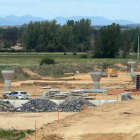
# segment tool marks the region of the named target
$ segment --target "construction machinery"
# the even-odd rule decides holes
[[[105,71],[103,71],[102,77],[108,77],[108,73]]]
[[[106,69],[106,71],[109,75],[110,73],[110,77],[118,77],[117,70],[113,69]]]

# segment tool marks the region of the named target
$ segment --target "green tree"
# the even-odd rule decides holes
[[[66,50],[70,50],[68,51],[72,50],[74,42],[74,40],[73,36],[74,38],[73,33],[73,27],[65,25],[64,25],[61,27],[60,28],[58,31],[57,36],[57,43],[59,44],[63,44],[66,48]]]
[[[127,58],[126,57],[130,52],[130,50],[132,46],[131,39],[132,41],[132,35],[130,31],[127,30],[123,32],[123,42],[121,48],[120,48],[123,58]]]
[[[117,26],[114,22],[113,24],[106,27],[101,28],[99,37],[98,37],[95,39],[94,54],[95,57],[106,58],[115,58],[117,54],[118,55],[120,48],[122,44],[122,42],[121,27],[117,24]]]

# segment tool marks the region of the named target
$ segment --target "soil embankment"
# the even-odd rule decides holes
[[[56,136],[56,135],[60,136],[64,139],[72,140],[76,140],[80,139],[85,140],[102,140],[100,139],[109,140],[138,140],[140,137],[140,124],[139,126],[140,118],[140,112],[139,112],[137,107],[138,107],[140,101],[140,97],[139,97],[135,100],[131,101],[127,101],[118,103],[108,104],[98,107],[89,107],[86,111],[82,111],[73,115],[67,117],[61,120],[59,126],[56,120],[54,123],[43,125],[41,129],[37,131],[37,139],[40,140],[44,140],[51,135],[52,137],[52,135]],[[32,136],[31,140],[35,138]]]

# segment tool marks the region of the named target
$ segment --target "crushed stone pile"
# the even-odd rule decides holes
[[[7,101],[8,102],[5,102],[1,100],[0,101],[0,112],[10,112],[14,111],[14,107]]]
[[[54,112],[58,111],[58,106],[53,102],[49,100],[37,99],[33,99],[28,102],[24,104],[22,105],[24,106],[15,109],[14,111],[17,112]]]
[[[68,97],[62,104],[61,103],[59,107],[61,111],[62,110],[64,112],[77,112],[81,111],[81,110],[84,106],[85,105],[85,101],[84,98],[80,97]],[[96,106],[88,101],[86,101],[86,105],[89,106]]]

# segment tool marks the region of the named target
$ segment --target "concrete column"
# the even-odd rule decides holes
[[[91,77],[93,81],[93,89],[99,89],[100,87],[100,80],[102,76],[103,73],[101,72],[90,72]]]
[[[2,70],[2,74],[4,78],[5,82],[5,91],[10,91],[11,89],[11,79],[12,79],[14,74],[14,70],[8,70],[10,69],[6,70]]]
[[[11,89],[11,80],[5,80],[5,89],[6,91],[10,91]]]
[[[136,75],[135,74],[131,74],[131,77],[134,85],[134,89],[136,89]]]
[[[94,82],[93,80],[93,89],[99,89],[100,87],[100,82]]]

